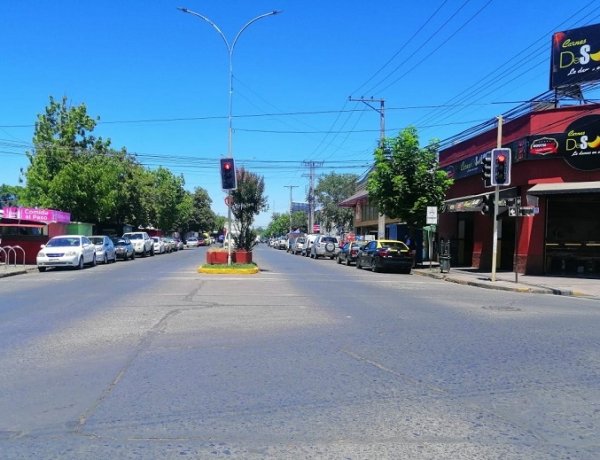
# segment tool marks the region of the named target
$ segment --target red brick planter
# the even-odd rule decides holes
[[[206,256],[207,254],[207,263],[210,264],[227,264],[228,260],[228,252],[226,251],[207,251]]]
[[[244,264],[248,264],[252,263],[252,251],[248,251],[239,249],[235,250],[233,255],[234,257],[234,261],[235,263]]]

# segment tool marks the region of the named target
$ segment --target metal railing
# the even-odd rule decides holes
[[[17,245],[15,246],[8,246],[0,247],[0,264],[7,268],[11,265],[11,258],[12,260],[12,264],[15,268],[17,266],[18,256],[22,255],[22,265],[25,266],[25,262],[26,258],[25,250],[21,247]]]

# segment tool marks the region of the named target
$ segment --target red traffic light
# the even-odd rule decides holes
[[[501,154],[497,155],[496,159],[498,163],[504,163],[506,160],[506,158],[504,154]]]

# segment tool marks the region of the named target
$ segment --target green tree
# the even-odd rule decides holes
[[[20,198],[24,193],[24,187],[20,186],[11,186],[3,183],[0,187],[0,208],[5,207],[18,206],[20,203]]]
[[[354,174],[342,174],[330,173],[319,180],[314,192],[316,200],[320,205],[320,216],[321,222],[327,232],[330,232],[334,226],[340,226],[346,228],[352,226],[353,214],[351,208],[343,208],[339,206],[340,202],[354,194],[356,190],[358,176]]]
[[[216,217],[211,208],[212,200],[206,190],[201,187],[195,187],[193,195],[193,209],[191,221],[191,227],[195,230],[201,232],[209,232],[215,230],[215,221]]]
[[[433,206],[440,207],[452,182],[445,171],[438,169],[438,141],[433,141],[424,148],[420,148],[417,130],[413,127],[408,127],[399,133],[396,138],[387,139],[382,147],[378,148],[374,154],[375,161],[373,169],[368,178],[367,185],[370,200],[378,207],[379,211],[392,218],[398,218],[404,221],[412,228],[424,227],[426,220],[426,206]]]
[[[280,236],[286,234],[289,230],[289,214],[285,213],[273,213],[271,220],[265,231],[265,237],[273,237]]]
[[[259,213],[268,210],[267,198],[264,194],[264,178],[241,167],[237,171],[237,189],[230,191],[234,202],[231,206],[231,212],[235,219],[235,223],[238,234],[234,236],[235,242],[238,248],[250,251],[256,245],[256,233],[252,228],[253,221]]]
[[[38,115],[33,137],[34,151],[27,153],[30,164],[25,174],[26,180],[26,187],[23,199],[25,203],[31,206],[50,207],[59,207],[62,203],[89,204],[89,199],[81,196],[87,192],[82,188],[89,184],[73,183],[73,180],[81,182],[80,174],[86,178],[94,173],[84,166],[91,153],[104,154],[110,151],[110,141],[94,137],[91,133],[96,125],[96,121],[90,117],[84,104],[74,107],[70,107],[65,96],[60,102],[51,97],[44,114]],[[68,209],[76,216],[85,215],[84,209],[62,208]],[[92,189],[87,194],[95,193]],[[62,171],[69,166],[67,171]],[[54,184],[55,181],[61,185]]]

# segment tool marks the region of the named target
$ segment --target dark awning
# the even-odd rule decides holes
[[[600,192],[600,181],[592,181],[588,182],[553,183],[536,184],[528,190],[526,194],[535,195],[564,194],[589,193],[595,193]]]
[[[490,191],[475,195],[466,196],[450,199],[443,202],[442,212],[481,212],[485,196],[494,197],[494,191],[490,189]],[[501,201],[508,198],[516,197],[517,189],[515,188],[509,188],[500,191],[499,196],[501,200],[498,206],[502,207],[506,205]]]

